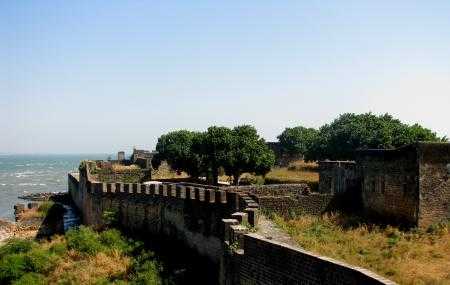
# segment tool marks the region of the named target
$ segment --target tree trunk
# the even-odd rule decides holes
[[[213,185],[218,185],[218,168],[214,167],[213,167],[212,171],[213,181]]]
[[[233,184],[236,186],[240,185],[239,184],[240,173],[236,173],[234,174],[233,175]]]

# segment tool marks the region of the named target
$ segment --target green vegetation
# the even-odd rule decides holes
[[[401,284],[450,284],[450,275],[449,271],[450,265],[450,224],[442,224],[432,227],[427,231],[420,231],[416,229],[408,231],[402,231],[394,227],[381,227],[370,224],[365,224],[361,218],[337,214],[332,214],[321,217],[301,216],[286,220],[279,216],[274,215],[272,218],[279,227],[291,235],[301,247],[316,253],[344,261],[350,264],[367,268]]]
[[[234,177],[234,183],[238,185],[240,174],[247,172],[254,173],[258,175],[263,175],[270,171],[275,159],[272,151],[268,148],[263,139],[259,137],[254,127],[245,125],[236,127],[233,130],[225,127],[211,127],[205,132],[201,133],[182,130],[169,133],[160,137],[157,144],[156,149],[159,153],[152,160],[153,167],[157,169],[163,160],[167,161],[171,168],[180,173],[184,171],[192,177],[197,177],[202,174],[211,178],[213,184],[217,184],[221,168],[228,175]]]
[[[43,201],[39,206],[37,210],[40,216],[45,217],[46,217],[51,208],[53,207],[54,203],[53,201]]]
[[[288,154],[303,154],[307,160],[313,161],[326,159],[339,160],[354,160],[356,149],[367,149],[372,148],[391,149],[419,141],[431,141],[436,142],[443,141],[447,141],[446,137],[440,138],[432,131],[417,124],[411,125],[405,124],[388,114],[378,116],[371,113],[360,114],[346,113],[341,115],[331,123],[323,126],[317,131],[313,129],[304,127],[288,128],[278,137],[283,151]]]
[[[105,182],[112,182],[135,183],[139,183],[144,175],[138,165],[129,165],[113,164],[108,167],[99,167],[95,161],[83,160],[79,166],[79,171],[86,171],[88,165],[91,176],[92,174],[98,181]]]
[[[195,138],[199,136],[201,133],[184,130],[178,130],[161,136],[158,140],[156,147],[157,154],[152,158],[152,165],[154,169],[158,169],[161,165],[162,161],[165,160],[174,171],[181,172],[183,171],[194,177],[198,177],[200,173],[201,163],[200,158],[197,154],[193,152],[192,147]]]
[[[156,260],[153,253],[145,250],[141,243],[125,239],[118,230],[112,229],[101,232],[97,232],[83,226],[78,229],[71,230],[64,236],[55,236],[52,240],[39,243],[34,241],[15,239],[10,240],[0,248],[0,284],[7,284],[146,284],[154,284],[171,283],[162,277],[162,267]]]
[[[254,184],[262,185],[263,184],[292,184],[305,183],[309,185],[312,191],[317,191],[319,178],[318,167],[317,163],[309,162],[304,162],[303,160],[299,160],[290,163],[287,167],[275,167],[263,177],[261,176],[256,176],[249,173],[245,173],[240,177],[241,184],[249,185]]]
[[[277,137],[280,143],[282,150],[283,154],[294,155],[304,155],[311,149],[312,145],[317,139],[318,135],[318,131],[313,128],[307,128],[300,126],[292,128],[287,128]]]

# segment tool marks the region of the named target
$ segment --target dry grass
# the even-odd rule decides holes
[[[314,171],[294,170],[290,170],[287,168],[273,168],[266,176],[266,180],[271,182],[286,183],[290,183],[313,182],[318,182],[319,178],[319,173]]]
[[[124,172],[128,172],[133,171],[140,170],[140,167],[136,165],[128,165],[130,166],[118,164],[113,164],[112,167],[113,172],[118,173]]]
[[[186,178],[190,177],[184,172],[178,173],[170,168],[170,166],[166,163],[168,162],[163,161],[159,168],[157,170],[153,170],[152,173],[152,179],[158,180],[159,179],[167,179],[182,178]]]
[[[74,284],[93,284],[100,279],[109,279],[118,278],[126,275],[127,271],[130,267],[131,261],[129,257],[122,255],[119,251],[101,252],[93,256],[87,257],[81,255],[75,251],[70,250],[65,258],[60,261],[48,277],[49,284],[57,284],[61,279]]]
[[[318,184],[319,176],[317,169],[318,167],[317,163],[307,163],[301,160],[302,161],[296,161],[292,163],[287,167],[274,167],[265,177],[265,182],[268,184],[303,183],[307,183],[316,188],[311,184]],[[163,179],[188,178],[189,176],[183,172],[179,174],[176,172],[170,169],[166,162],[163,162],[158,170],[154,170],[152,173],[152,179]],[[240,179],[243,184],[264,184],[264,179],[260,176],[256,176],[249,173],[242,174]],[[233,183],[232,177],[224,175],[219,175],[219,181],[230,183]]]
[[[266,176],[266,180],[281,183],[299,183],[303,182],[310,183],[312,182],[317,183],[319,179],[318,168],[317,163],[308,163],[301,160],[290,163],[288,167],[276,167],[271,170]]]
[[[335,214],[322,217],[303,216],[287,221],[278,216],[273,217],[276,224],[286,231],[305,249],[346,262],[350,264],[367,268],[401,284],[450,284],[450,240],[449,225],[440,226],[433,232],[409,231],[405,232],[393,227],[382,228],[372,225],[361,224],[353,218]]]

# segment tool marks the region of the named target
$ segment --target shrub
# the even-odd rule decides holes
[[[61,242],[62,243],[56,243],[52,245],[49,249],[50,252],[55,254],[59,256],[60,256],[64,255],[67,251],[67,246],[66,244]]]
[[[52,269],[52,268],[55,264],[57,256],[47,250],[40,248],[35,248],[24,256],[26,262],[27,270],[27,271],[32,272],[45,273]]]
[[[37,273],[25,273],[21,278],[16,281],[15,281],[11,284],[16,285],[42,285],[46,284],[45,278],[46,277],[42,275]]]
[[[109,249],[113,249],[118,250],[124,253],[130,252],[133,248],[133,245],[124,238],[121,234],[119,230],[114,229],[111,229],[104,231],[99,234],[99,239],[101,243]]]
[[[103,221],[107,227],[116,225],[118,221],[118,211],[116,210],[105,210],[104,212],[103,210],[102,217]]]
[[[3,257],[0,261],[0,284],[8,284],[24,275],[26,272],[27,267],[27,263],[25,259],[23,254],[11,254]]]
[[[154,253],[147,251],[142,251],[133,261],[132,269],[133,273],[131,280],[133,284],[162,284],[162,280],[160,274],[163,270],[161,265],[154,259]]]
[[[33,241],[24,239],[10,239],[6,244],[1,247],[0,248],[0,258],[4,257],[6,255],[20,253],[25,253],[31,250],[35,244]]]
[[[69,249],[72,249],[84,254],[93,255],[104,249],[104,248],[100,241],[99,242],[98,234],[89,228],[81,225],[78,229],[73,229],[69,230],[66,234],[67,244]]]

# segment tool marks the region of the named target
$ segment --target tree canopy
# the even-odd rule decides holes
[[[192,176],[196,177],[203,173],[209,177],[211,177],[214,184],[218,182],[219,169],[222,167],[227,175],[232,175],[236,184],[239,182],[239,178],[242,173],[247,172],[264,175],[270,170],[274,163],[275,157],[273,153],[268,147],[263,139],[259,137],[255,128],[247,125],[231,128],[213,126],[208,128],[206,132],[201,133],[182,130],[162,135],[158,140],[156,149],[158,153],[152,160],[152,164],[154,168],[158,168],[162,160],[166,160],[172,169],[185,171]]]
[[[241,174],[247,172],[254,173],[258,175],[265,175],[275,163],[275,156],[266,144],[264,139],[260,138],[256,130],[253,126],[245,125],[235,127],[232,131],[233,139],[228,159],[224,165],[224,168],[227,174],[234,176],[234,182],[237,186],[239,182],[239,178]]]
[[[152,158],[152,166],[156,169],[158,168],[163,160],[167,161],[171,168],[177,171],[184,171],[193,176],[198,176],[201,169],[201,162],[199,156],[191,150],[195,138],[201,135],[200,133],[183,130],[174,131],[161,136],[158,140],[156,147],[157,154]]]
[[[306,160],[336,159],[334,160],[351,160],[355,158],[356,149],[367,149],[371,148],[390,149],[419,141],[445,141],[447,138],[440,138],[432,131],[417,124],[411,125],[407,125],[387,114],[377,116],[371,113],[360,114],[346,113],[341,115],[331,123],[325,125],[320,128],[317,136],[306,155]]]
[[[280,143],[283,154],[294,155],[304,155],[308,152],[312,145],[316,140],[318,135],[318,131],[313,128],[308,128],[301,126],[291,128],[287,128],[277,137]]]

